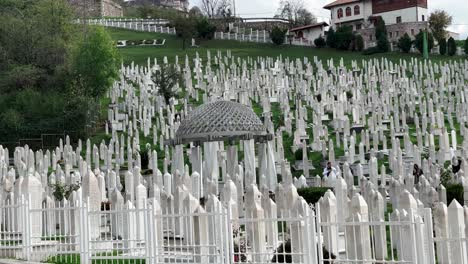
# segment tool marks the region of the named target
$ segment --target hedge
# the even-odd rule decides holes
[[[320,198],[329,190],[332,190],[332,188],[324,187],[310,187],[306,188],[301,188],[297,190],[299,195],[303,197],[306,201],[309,204],[313,204],[317,203]]]

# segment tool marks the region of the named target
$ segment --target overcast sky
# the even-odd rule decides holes
[[[449,29],[449,30],[460,33],[462,39],[465,39],[468,34],[468,0],[428,0],[429,7],[430,11],[437,9],[443,9],[453,16],[453,24]],[[269,17],[273,16],[278,8],[280,0],[236,0],[236,4],[237,14],[244,17]],[[304,0],[305,5],[313,14],[317,16],[320,21],[328,21],[330,16],[328,10],[323,9],[322,7],[327,4],[335,0]],[[191,5],[197,5],[201,0],[190,0]]]

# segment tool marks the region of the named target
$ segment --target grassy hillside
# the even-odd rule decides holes
[[[206,51],[210,49],[213,56],[219,50],[223,52],[231,50],[233,56],[248,57],[275,57],[281,55],[293,58],[298,58],[309,57],[311,60],[315,55],[321,60],[333,58],[336,64],[340,58],[344,59],[345,65],[350,65],[352,60],[360,61],[364,59],[379,58],[385,57],[392,61],[396,62],[402,59],[410,59],[414,57],[422,58],[417,54],[405,54],[397,52],[387,53],[372,55],[364,55],[358,52],[340,51],[326,48],[322,49],[284,45],[279,47],[272,44],[261,44],[249,42],[243,42],[223,40],[217,40],[203,41],[199,43],[200,48],[192,48],[182,49],[182,41],[173,35],[157,33],[142,32],[120,29],[107,28],[113,39],[118,40],[162,39],[166,39],[166,46],[156,47],[129,47],[119,48],[123,61],[127,64],[133,61],[138,64],[146,64],[148,57],[162,59],[165,55],[172,62],[177,54],[180,62],[184,62],[186,54],[193,58],[197,51],[201,58],[206,57]],[[444,61],[463,58],[459,57],[437,56],[435,55],[430,58],[437,61]]]

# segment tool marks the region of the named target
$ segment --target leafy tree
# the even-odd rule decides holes
[[[177,35],[182,41],[182,48],[185,50],[187,40],[190,39],[195,36],[195,32],[196,32],[195,26],[192,20],[188,18],[181,16],[179,16],[174,22],[174,26],[176,30]]]
[[[454,56],[456,53],[457,48],[455,40],[451,37],[450,37],[447,42],[447,52],[449,56]]]
[[[314,40],[314,45],[318,48],[322,48],[326,46],[326,42],[324,38],[321,36],[320,36]]]
[[[445,38],[443,38],[439,40],[439,51],[440,55],[445,55],[447,52],[447,42]]]
[[[398,47],[401,51],[405,53],[409,53],[411,49],[412,43],[412,41],[410,37],[406,32],[398,41]]]
[[[307,10],[304,4],[304,1],[300,0],[280,0],[280,6],[275,17],[280,18],[287,19],[293,22],[295,26],[306,25],[312,24],[317,22],[316,18],[311,12]]]
[[[356,35],[355,38],[355,47],[357,51],[362,51],[364,48],[364,40],[362,36],[360,35]]]
[[[204,17],[197,20],[196,28],[198,33],[198,37],[202,38],[203,39],[212,39],[214,36],[216,30],[216,26],[210,23],[207,18]]]
[[[162,65],[159,70],[154,72],[151,78],[154,83],[158,89],[158,94],[164,97],[166,103],[169,103],[170,99],[176,96],[176,92],[173,88],[178,84],[180,84],[182,77],[180,73],[174,65],[168,65]]]
[[[375,34],[377,42],[377,47],[380,52],[388,52],[390,48],[390,44],[387,37],[387,32],[385,24],[385,22],[382,17],[377,17],[377,19],[375,23]]]
[[[354,37],[351,26],[340,26],[337,30],[335,34],[336,38],[336,48],[343,50],[349,50]]]
[[[107,32],[101,27],[94,27],[84,36],[75,49],[72,60],[72,72],[76,82],[75,84],[80,86],[83,91],[85,96],[94,98],[98,98],[102,96],[112,84],[114,80],[118,75],[118,71],[119,57],[115,45]]]
[[[422,54],[423,52],[424,35],[423,31],[421,31],[415,36],[414,45],[418,51]],[[430,33],[427,34],[428,44],[428,50],[431,50],[434,46],[434,39],[432,34]]]
[[[230,1],[226,0],[201,0],[201,9],[209,18],[220,17],[225,17],[228,15],[226,14],[231,14],[231,6]]]
[[[198,6],[193,6],[189,11],[190,18],[191,17],[202,17],[203,15],[203,14],[201,10]]]
[[[327,46],[331,48],[336,48],[337,46],[337,41],[335,32],[333,28],[330,28],[327,33],[327,37],[326,42]]]
[[[468,55],[468,36],[465,40],[464,45],[465,56],[466,55]]]
[[[429,23],[429,27],[434,37],[438,42],[442,39],[446,38],[446,28],[452,24],[452,16],[449,15],[446,11],[442,10],[436,10],[430,14],[428,21]]]
[[[284,43],[286,34],[286,30],[284,30],[278,27],[274,27],[270,33],[270,37],[273,43],[277,45],[281,45]]]

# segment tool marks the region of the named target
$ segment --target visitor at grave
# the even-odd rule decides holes
[[[323,176],[325,177],[325,176],[329,178],[330,179],[336,179],[338,173],[337,172],[336,168],[333,167],[331,161],[327,162],[327,165],[323,172]]]
[[[461,168],[462,163],[462,159],[460,158],[453,157],[452,162],[452,170],[453,174],[455,174],[459,172]]]
[[[413,170],[413,174],[415,183],[418,183],[419,181],[419,177],[424,174],[423,173],[422,169],[416,164],[414,164]]]

